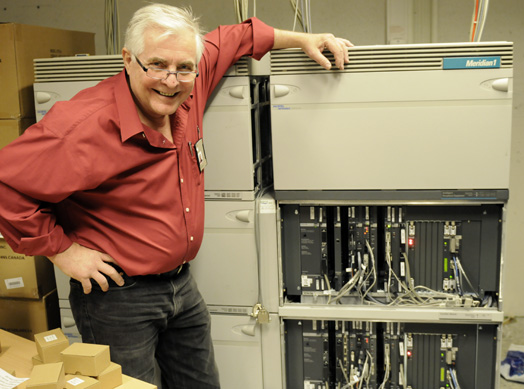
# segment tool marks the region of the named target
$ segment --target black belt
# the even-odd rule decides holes
[[[189,263],[184,263],[172,270],[167,272],[155,274],[142,275],[132,276],[132,278],[155,279],[160,279],[165,280],[175,278],[181,274],[183,270],[189,267]],[[125,273],[119,266],[113,263],[107,263],[116,269],[120,273]]]
[[[145,277],[154,277],[162,279],[171,279],[176,277],[181,274],[183,270],[189,266],[189,264],[181,264],[176,268],[170,271],[164,273],[142,276]]]

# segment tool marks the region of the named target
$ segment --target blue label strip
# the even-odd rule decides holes
[[[454,69],[477,69],[496,68],[500,68],[501,62],[500,56],[494,56],[490,57],[471,57],[449,58],[443,58],[443,70]]]

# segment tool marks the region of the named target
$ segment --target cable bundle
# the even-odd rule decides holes
[[[295,31],[297,19],[302,26],[303,31],[307,33],[312,33],[311,20],[310,0],[290,0],[291,5],[295,13],[294,19],[293,30]]]
[[[248,17],[248,0],[234,0],[234,5],[237,22],[240,23],[247,19]]]
[[[483,31],[488,12],[489,0],[475,0],[475,4],[470,33],[470,42],[479,42],[481,38]]]
[[[105,26],[105,30],[106,50],[107,54],[119,54],[121,49],[120,45],[120,41],[119,20],[117,6],[117,0],[105,0],[105,16],[104,20]]]
[[[458,257],[454,255],[452,259],[452,266],[454,270],[458,293],[449,293],[437,291],[421,285],[416,286],[412,285],[408,257],[403,253],[406,269],[406,282],[393,271],[391,264],[391,259],[387,255],[388,273],[388,284],[387,297],[389,302],[382,302],[373,297],[368,293],[377,282],[377,275],[374,255],[370,243],[366,239],[367,254],[358,253],[358,269],[347,283],[337,292],[332,289],[327,274],[323,275],[330,293],[327,304],[336,303],[341,303],[341,299],[353,290],[359,295],[362,303],[395,306],[425,306],[429,307],[454,306],[465,306],[464,296],[470,296],[468,301],[471,306],[490,306],[491,302],[487,301],[481,302],[480,297],[472,285]],[[394,298],[389,290],[392,278],[394,278],[403,291]],[[466,294],[463,288],[463,279],[465,279],[473,292]]]

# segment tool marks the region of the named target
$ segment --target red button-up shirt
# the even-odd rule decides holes
[[[199,66],[200,76],[196,79],[193,93],[171,118],[174,143],[141,123],[127,83],[125,71],[79,93],[69,101],[56,103],[40,122],[30,128],[18,139],[0,151],[0,232],[15,251],[29,255],[51,256],[66,250],[73,242],[109,254],[129,275],[152,274],[166,272],[195,257],[202,241],[204,226],[204,181],[197,164],[193,146],[203,134],[202,120],[207,99],[227,69],[244,54],[259,59],[273,46],[273,29],[254,18],[239,25],[223,26],[206,35],[206,48]]]

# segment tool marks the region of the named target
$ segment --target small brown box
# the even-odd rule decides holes
[[[101,387],[100,382],[96,379],[91,377],[79,375],[66,375],[65,381],[66,381],[65,385],[65,389],[100,389]]]
[[[105,345],[82,343],[74,343],[61,352],[66,374],[76,374],[95,377],[100,375],[103,371],[109,367],[111,362],[110,357],[109,346]]]
[[[46,363],[61,362],[62,360],[60,353],[69,346],[69,342],[67,337],[65,336],[60,328],[57,328],[52,330],[36,334],[34,336],[38,354],[43,362]]]
[[[157,386],[145,382],[131,377],[126,375],[122,375],[123,384],[115,388],[116,389],[157,389]]]
[[[33,366],[35,366],[43,364],[43,362],[39,354],[32,356],[32,362]]]
[[[26,389],[63,389],[65,385],[65,381],[64,366],[62,362],[57,362],[59,363],[44,364],[33,367],[30,378],[26,383]]]
[[[113,362],[111,362],[110,366],[102,372],[96,377],[99,381],[101,385],[99,389],[112,389],[122,384],[122,369],[120,365]]]

